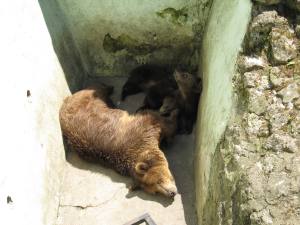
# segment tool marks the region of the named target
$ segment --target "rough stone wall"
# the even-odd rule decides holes
[[[149,63],[162,63],[181,64],[186,66],[193,70],[197,69],[198,63],[201,35],[208,15],[212,0],[170,0],[156,1],[134,0],[121,1],[117,0],[105,1],[100,1],[88,0],[84,1],[66,0],[58,0],[60,6],[75,42],[76,48],[78,48],[85,71],[89,76],[126,76],[130,70],[140,64]]]
[[[299,104],[300,100],[300,79],[299,28],[300,21],[298,8],[290,4],[282,4],[277,1],[258,1],[264,5],[255,4],[252,13],[252,17],[244,43],[244,47],[238,59],[237,66],[237,71],[233,78],[234,102],[235,107],[228,126],[222,139],[219,144],[212,161],[208,196],[202,219],[202,224],[269,225],[294,225],[299,224],[300,218],[300,110]]]

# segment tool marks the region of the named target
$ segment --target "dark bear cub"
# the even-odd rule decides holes
[[[177,84],[173,76],[173,70],[171,66],[165,65],[164,66],[160,65],[154,65],[148,64],[146,65],[142,65],[132,70],[130,74],[128,79],[124,85],[122,89],[122,95],[120,99],[125,100],[127,96],[139,93],[139,92],[143,92],[147,95],[144,100],[144,104],[140,109],[158,109],[162,104],[164,97],[174,90],[178,89]]]
[[[180,71],[175,69],[174,76],[178,86],[178,90],[176,90],[171,93],[163,99],[163,102],[159,110],[162,115],[167,115],[173,110],[177,108],[179,109],[178,124],[178,133],[182,134],[187,133],[188,134],[192,132],[193,126],[196,120],[197,116],[197,112],[199,99],[202,88],[202,84],[201,79],[187,72]]]
[[[122,93],[122,101],[129,95],[135,94],[143,91],[146,95],[143,106],[138,109],[138,111],[148,109],[158,110],[164,116],[168,115],[173,109],[178,109],[179,113],[178,118],[178,133],[182,134],[187,133],[188,134],[192,132],[193,126],[196,120],[197,114],[198,103],[202,87],[201,79],[187,72],[178,69],[174,71],[171,66],[149,65],[142,65],[133,70],[123,88]]]
[[[186,133],[188,134],[192,132],[194,124],[197,118],[198,105],[200,96],[202,89],[202,82],[201,78],[195,76],[189,73],[175,70],[174,75],[176,81],[178,85],[181,98],[180,99],[180,109],[178,125],[179,129],[179,133]]]
[[[145,90],[145,95],[146,95],[144,99],[143,106],[138,109],[139,110],[144,109],[148,109],[159,110],[162,105],[163,105],[164,99],[172,93],[176,91],[176,89],[166,82],[161,82],[156,85],[149,88],[150,89]]]

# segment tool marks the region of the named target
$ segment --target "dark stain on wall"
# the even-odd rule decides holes
[[[156,11],[156,15],[162,18],[169,18],[169,19],[173,24],[182,26],[183,25],[187,22],[188,18],[188,9],[187,7],[183,7],[183,8],[177,10],[173,8],[169,7],[157,12]]]
[[[103,43],[103,47],[105,51],[111,53],[115,53],[124,49],[129,53],[136,55],[145,55],[154,51],[161,48],[170,47],[170,46],[159,45],[155,44],[144,43],[137,40],[133,38],[126,34],[122,34],[116,38],[114,38],[108,33],[107,33],[104,38]]]

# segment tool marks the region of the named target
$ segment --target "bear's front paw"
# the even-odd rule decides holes
[[[137,183],[135,182],[133,183],[128,187],[129,191],[135,191],[140,189],[140,185]]]

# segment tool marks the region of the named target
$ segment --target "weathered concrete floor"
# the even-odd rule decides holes
[[[149,213],[157,225],[192,225],[196,224],[196,217],[194,203],[195,199],[194,192],[193,155],[194,135],[182,135],[176,137],[173,143],[165,152],[176,181],[177,186],[180,194],[175,197],[174,201],[168,199],[162,196],[156,196],[150,195],[141,191],[129,192],[126,186],[130,185],[131,179],[126,177],[121,176],[112,170],[95,164],[88,163],[82,160],[74,153],[68,153],[67,158],[67,166],[63,183],[58,214],[57,225],[120,225],[147,212]],[[122,86],[125,81],[123,78],[101,78],[105,84],[113,84],[115,88],[113,99],[116,104],[120,100],[120,91]],[[144,95],[140,94],[128,98],[125,102],[120,104],[119,107],[129,109],[132,113],[141,103]]]

